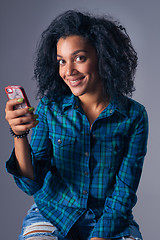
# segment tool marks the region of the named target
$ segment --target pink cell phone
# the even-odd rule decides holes
[[[30,103],[29,102],[26,94],[22,86],[14,85],[10,86],[7,86],[5,89],[5,91],[8,97],[8,99],[22,98],[24,99],[23,103],[19,104],[18,104],[13,108],[15,109],[19,109],[23,108],[30,107]]]

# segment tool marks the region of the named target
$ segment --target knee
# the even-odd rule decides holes
[[[23,234],[24,237],[28,240],[47,240],[51,239],[53,240],[57,240],[59,239],[55,236],[52,236],[52,234],[58,229],[50,223],[48,222],[38,222],[36,223],[30,224],[30,225],[25,227]]]

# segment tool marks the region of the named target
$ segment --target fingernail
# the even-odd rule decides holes
[[[29,112],[33,112],[34,110],[34,108],[32,106],[30,109],[29,107]]]
[[[36,113],[33,118],[36,119],[39,117],[38,113],[37,115]]]
[[[37,119],[35,122],[35,124],[36,126],[39,122]]]
[[[19,98],[17,101],[20,103],[22,103],[24,99],[23,98]]]

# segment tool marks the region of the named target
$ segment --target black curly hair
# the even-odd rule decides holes
[[[46,30],[42,34],[40,42],[37,50],[35,63],[34,78],[37,82],[38,92],[39,97],[47,96],[51,100],[55,95],[58,100],[58,97],[63,97],[70,94],[71,92],[68,86],[64,82],[59,75],[59,69],[57,61],[57,43],[60,38],[75,35],[81,36],[88,40],[97,51],[99,72],[100,78],[102,80],[105,93],[109,95],[113,99],[119,99],[123,96],[132,96],[132,92],[135,90],[134,85],[134,78],[137,65],[137,54],[133,47],[130,39],[124,27],[118,22],[109,17],[104,16],[100,17],[93,16],[88,13],[84,13],[73,10],[70,10],[63,13],[54,19]]]

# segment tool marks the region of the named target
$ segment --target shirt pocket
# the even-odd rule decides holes
[[[121,141],[120,143],[119,139],[111,137],[107,137],[103,139],[101,139],[101,160],[102,164],[104,164],[106,168],[110,169],[114,169],[115,170],[119,168],[121,161],[122,149],[124,148],[121,145]]]
[[[56,166],[63,168],[63,164],[64,164],[66,168],[67,166],[65,165],[69,165],[69,161],[73,159],[75,149],[76,137],[74,136],[70,136],[58,134],[55,134],[53,141],[53,150],[54,160],[56,164]]]

